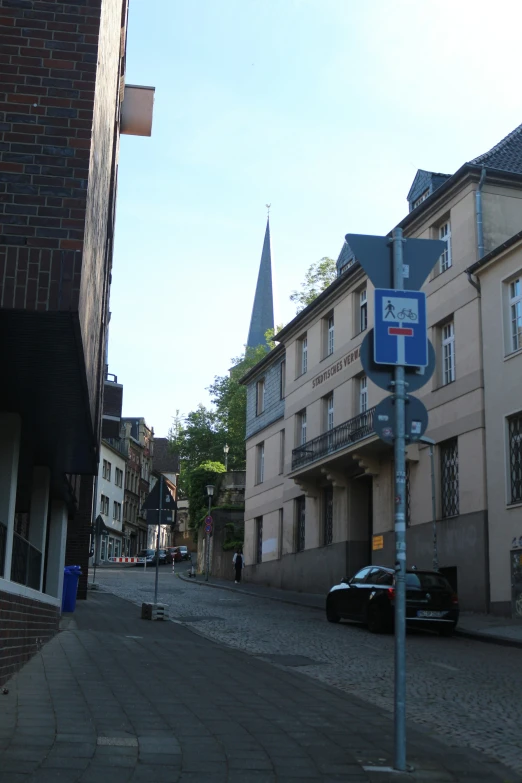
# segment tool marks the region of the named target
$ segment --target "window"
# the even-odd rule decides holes
[[[255,519],[256,537],[256,563],[262,563],[262,559],[263,529],[263,517],[259,517]]]
[[[281,559],[283,552],[283,537],[284,515],[284,509],[280,508],[278,512],[278,558]]]
[[[107,475],[108,471],[108,467],[109,463],[104,458],[102,465],[102,477],[103,479],[107,479],[108,477]]]
[[[368,384],[366,376],[361,376],[358,381],[359,387],[359,413],[365,413],[368,408]]]
[[[113,519],[116,521],[121,521],[121,504],[117,502],[113,501]]]
[[[367,289],[365,288],[359,292],[359,332],[366,331],[368,322],[367,303]]]
[[[287,361],[283,360],[280,365],[280,399],[285,399],[285,383],[286,377],[285,379],[286,369],[286,362]]]
[[[121,487],[122,487],[123,483],[123,472],[121,469],[117,468],[115,470],[115,482],[116,486]]]
[[[452,266],[451,245],[451,231],[450,222],[448,221],[439,227],[439,239],[440,239],[446,242],[446,248],[441,255],[439,261],[439,266],[440,274]]]
[[[298,359],[298,376],[305,374],[307,371],[307,337],[306,335],[298,341],[298,348],[299,352]]]
[[[371,567],[365,567],[356,574],[350,581],[352,583],[360,583],[364,582],[370,573],[372,569]]]
[[[109,515],[109,498],[106,496],[102,494],[101,497],[100,509],[100,513],[104,515]]]
[[[508,419],[509,454],[510,504],[522,502],[522,413],[518,413]]]
[[[334,351],[334,317],[332,313],[326,320],[326,356],[330,356]]]
[[[333,539],[333,487],[329,487],[323,491],[323,514],[324,518],[323,533],[323,544],[326,546],[332,543]]]
[[[259,415],[264,412],[265,398],[265,379],[263,378],[257,382],[256,387],[256,415]]]
[[[443,370],[442,384],[445,385],[455,381],[455,347],[454,324],[453,322],[449,322],[442,327],[442,357],[443,361],[442,372]]]
[[[333,430],[334,424],[334,394],[332,393],[325,398],[326,407],[326,427],[327,431]]]
[[[412,209],[414,209],[418,206],[425,200],[429,197],[430,193],[430,192],[429,188],[425,191],[414,201],[412,205]]]
[[[256,483],[258,484],[264,482],[264,442],[257,445],[256,450]]]
[[[306,409],[297,414],[297,445],[305,445],[307,438],[307,420]]]
[[[285,431],[284,429],[280,431],[280,450],[279,473],[280,475],[284,473],[285,446]]]
[[[458,461],[458,442],[456,438],[441,444],[440,449],[441,489],[441,499],[442,517],[445,518],[455,516],[459,514],[459,484]]]
[[[297,551],[303,551],[305,548],[305,508],[306,506],[305,495],[298,497],[295,501],[296,525],[296,545]]]
[[[510,301],[509,306],[511,342],[511,351],[516,351],[522,348],[522,289],[521,278],[518,278],[509,284],[509,295]]]

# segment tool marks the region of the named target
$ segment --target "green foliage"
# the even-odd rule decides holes
[[[244,527],[239,528],[233,521],[225,524],[225,535],[222,547],[223,551],[229,551],[237,549],[239,547],[243,548],[244,542]]]
[[[294,290],[289,299],[297,304],[297,314],[316,299],[319,294],[323,291],[336,279],[337,275],[336,263],[332,258],[324,257],[317,262],[311,265],[307,271],[305,276],[305,280],[301,285],[300,291]]]
[[[222,474],[225,473],[225,466],[219,462],[207,460],[191,471],[189,475],[188,488],[189,514],[189,525],[192,529],[197,528],[208,511],[208,497],[206,489],[206,485],[214,485],[214,490],[213,499],[217,500],[221,484]]]
[[[246,388],[239,383],[240,379],[275,347],[274,334],[276,330],[272,329],[266,332],[266,343],[255,348],[247,347],[242,355],[232,360],[232,366],[227,375],[215,377],[213,382],[208,389],[211,395],[212,409],[207,408],[201,404],[184,418],[177,409],[169,434],[173,450],[178,452],[180,459],[180,471],[178,487],[179,497],[188,497],[191,524],[196,525],[198,502],[196,498],[200,489],[200,470],[205,463],[211,462],[221,464],[223,472],[224,448],[225,444],[229,446],[228,461],[228,470],[244,470],[246,466],[245,441],[246,415]],[[206,483],[216,483],[209,479]],[[283,327],[278,325],[277,331]]]

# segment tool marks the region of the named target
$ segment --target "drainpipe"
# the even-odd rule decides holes
[[[486,169],[483,165],[477,190],[475,196],[477,239],[478,263],[484,257],[484,251],[483,214],[482,193],[482,189],[486,178]],[[487,483],[487,455],[486,457],[486,480],[485,491],[486,499],[485,522],[484,526],[485,534],[485,550],[486,554],[485,561],[485,611],[489,612],[491,599],[490,586],[490,562],[489,539],[489,521],[488,506]],[[466,271],[468,280],[474,287],[477,291],[479,296],[481,295],[480,280],[474,281],[471,276],[471,272],[468,268]],[[482,333],[482,308],[479,306],[479,336],[481,353],[481,357],[483,356]],[[483,385],[483,393],[485,396],[485,390]]]
[[[478,187],[475,196],[476,217],[477,233],[478,257],[479,261],[484,255],[484,246],[483,223],[482,193],[482,189],[486,178],[486,168],[482,166],[482,169]]]

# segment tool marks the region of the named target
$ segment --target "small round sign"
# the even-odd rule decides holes
[[[424,404],[417,398],[407,394],[407,401],[405,405],[405,433],[406,443],[410,443],[418,441],[426,431],[428,424],[428,413]],[[393,396],[389,396],[381,401],[376,407],[374,413],[374,428],[376,433],[380,439],[389,444],[393,444],[395,439],[395,402]]]

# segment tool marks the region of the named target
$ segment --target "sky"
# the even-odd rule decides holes
[[[130,0],[126,82],[156,87],[152,137],[121,137],[108,368],[124,386],[124,416],[143,416],[158,436],[166,436],[178,409],[182,415],[210,402],[207,389],[216,375],[224,375],[246,343],[266,223],[266,204],[271,204],[270,216],[276,323],[287,323],[296,313],[288,296],[300,285],[309,266],[325,256],[337,259],[346,233],[386,234],[408,211],[406,197],[418,168],[451,174],[465,162],[488,150],[522,121],[522,93],[520,89],[520,39],[522,4],[514,0],[360,0]]]

